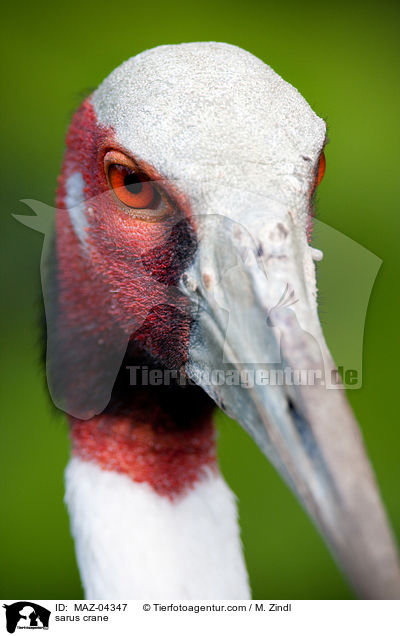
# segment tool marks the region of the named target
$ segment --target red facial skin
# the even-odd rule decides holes
[[[181,400],[185,413],[179,412],[180,391],[175,391],[172,398],[178,402],[171,410],[156,388],[127,387],[121,405],[102,403],[101,414],[91,398],[105,386],[111,392],[116,373],[106,376],[107,354],[115,347],[120,349],[120,359],[116,356],[117,371],[128,342],[134,340],[138,348],[167,367],[181,369],[186,360],[192,319],[188,302],[176,287],[177,280],[187,265],[195,247],[194,232],[187,203],[170,187],[166,197],[174,202],[164,219],[154,222],[135,218],[119,205],[109,187],[104,167],[104,156],[109,149],[126,152],[116,141],[112,130],[99,126],[89,97],[82,105],[73,118],[67,137],[67,149],[57,195],[56,241],[57,319],[55,327],[57,346],[55,367],[64,409],[76,417],[70,417],[73,453],[86,460],[94,461],[104,469],[125,473],[138,482],[148,482],[157,493],[173,498],[192,486],[202,475],[206,466],[217,467],[211,404],[206,396],[200,400],[204,407],[192,410],[186,398]],[[76,234],[66,207],[66,183],[69,176],[78,171],[83,176],[87,226],[86,246],[82,246]],[[139,169],[152,179],[160,179],[151,167],[140,164]],[[186,397],[193,388],[182,388]]]
[[[324,151],[322,151],[319,160],[314,177],[313,183],[310,190],[309,195],[308,215],[307,230],[306,228],[308,242],[311,243],[312,232],[314,223],[315,212],[314,205],[314,198],[317,188],[321,182],[324,176],[326,168],[326,159]]]

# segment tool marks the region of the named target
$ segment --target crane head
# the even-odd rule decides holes
[[[327,388],[326,381],[335,367],[325,342],[318,317],[314,261],[322,255],[310,246],[314,194],[325,167],[326,126],[297,91],[258,58],[234,46],[218,43],[195,43],[160,47],[138,55],[118,67],[83,104],[74,117],[67,139],[67,151],[59,187],[56,241],[57,273],[49,325],[50,385],[55,402],[74,417],[85,421],[105,409],[128,348],[137,347],[166,368],[195,383],[219,406],[246,429],[276,467],[322,533],[338,561],[361,596],[399,598],[400,577],[395,547],[359,430],[342,391]],[[306,383],[288,382],[286,372],[306,374]],[[250,386],[242,381],[250,371],[257,380]],[[271,374],[279,371],[282,381],[270,382]]]

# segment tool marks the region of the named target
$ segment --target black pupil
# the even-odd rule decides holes
[[[129,192],[136,195],[141,193],[143,186],[141,181],[138,176],[134,173],[133,172],[125,175],[124,180],[124,185]]]

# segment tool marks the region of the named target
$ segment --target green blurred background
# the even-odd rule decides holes
[[[318,114],[328,118],[330,142],[327,152],[327,173],[319,193],[318,217],[369,249],[384,260],[369,303],[364,342],[364,379],[362,389],[350,392],[349,398],[361,425],[395,531],[400,537],[400,431],[398,425],[398,364],[399,348],[397,306],[399,271],[399,176],[398,171],[399,37],[399,7],[389,2],[274,2],[205,0],[196,4],[178,2],[124,3],[71,1],[61,4],[40,1],[3,4],[2,63],[3,67],[2,164],[3,178],[1,227],[2,249],[2,344],[1,507],[1,598],[78,598],[82,595],[63,497],[63,470],[69,455],[67,428],[62,417],[55,415],[47,399],[39,358],[37,319],[40,289],[39,268],[42,237],[13,220],[10,213],[30,213],[19,199],[34,198],[52,205],[69,118],[83,96],[122,61],[143,50],[160,44],[202,40],[226,41],[241,46],[269,63],[282,77],[297,87]],[[254,596],[258,598],[352,598],[352,594],[314,528],[284,484],[239,426],[219,415],[219,451],[223,472],[239,499],[242,533]],[[321,295],[326,297],[328,288],[323,285],[334,273],[328,262],[321,265]],[[330,323],[327,336],[334,352],[342,333]]]

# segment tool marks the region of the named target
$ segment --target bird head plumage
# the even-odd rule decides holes
[[[83,103],[71,122],[58,194],[51,302],[48,308],[49,385],[54,401],[73,418],[84,423],[110,407],[114,391],[114,409],[126,409],[130,390],[127,367],[146,362],[195,383],[204,400],[192,404],[216,404],[248,430],[305,507],[360,593],[371,594],[365,573],[373,568],[379,579],[379,595],[400,582],[392,540],[358,430],[342,391],[327,388],[325,382],[335,367],[324,340],[318,317],[315,261],[322,255],[310,246],[314,191],[323,174],[326,126],[297,91],[259,59],[237,47],[217,42],[156,47],[122,63]],[[308,385],[285,382],[272,385],[265,381],[269,370],[286,368],[313,373],[319,381]],[[249,387],[225,380],[247,371],[264,373],[264,380]],[[116,396],[116,379],[125,377],[125,389]],[[209,381],[214,370],[223,372],[224,381]],[[183,390],[173,397],[190,409]]]

